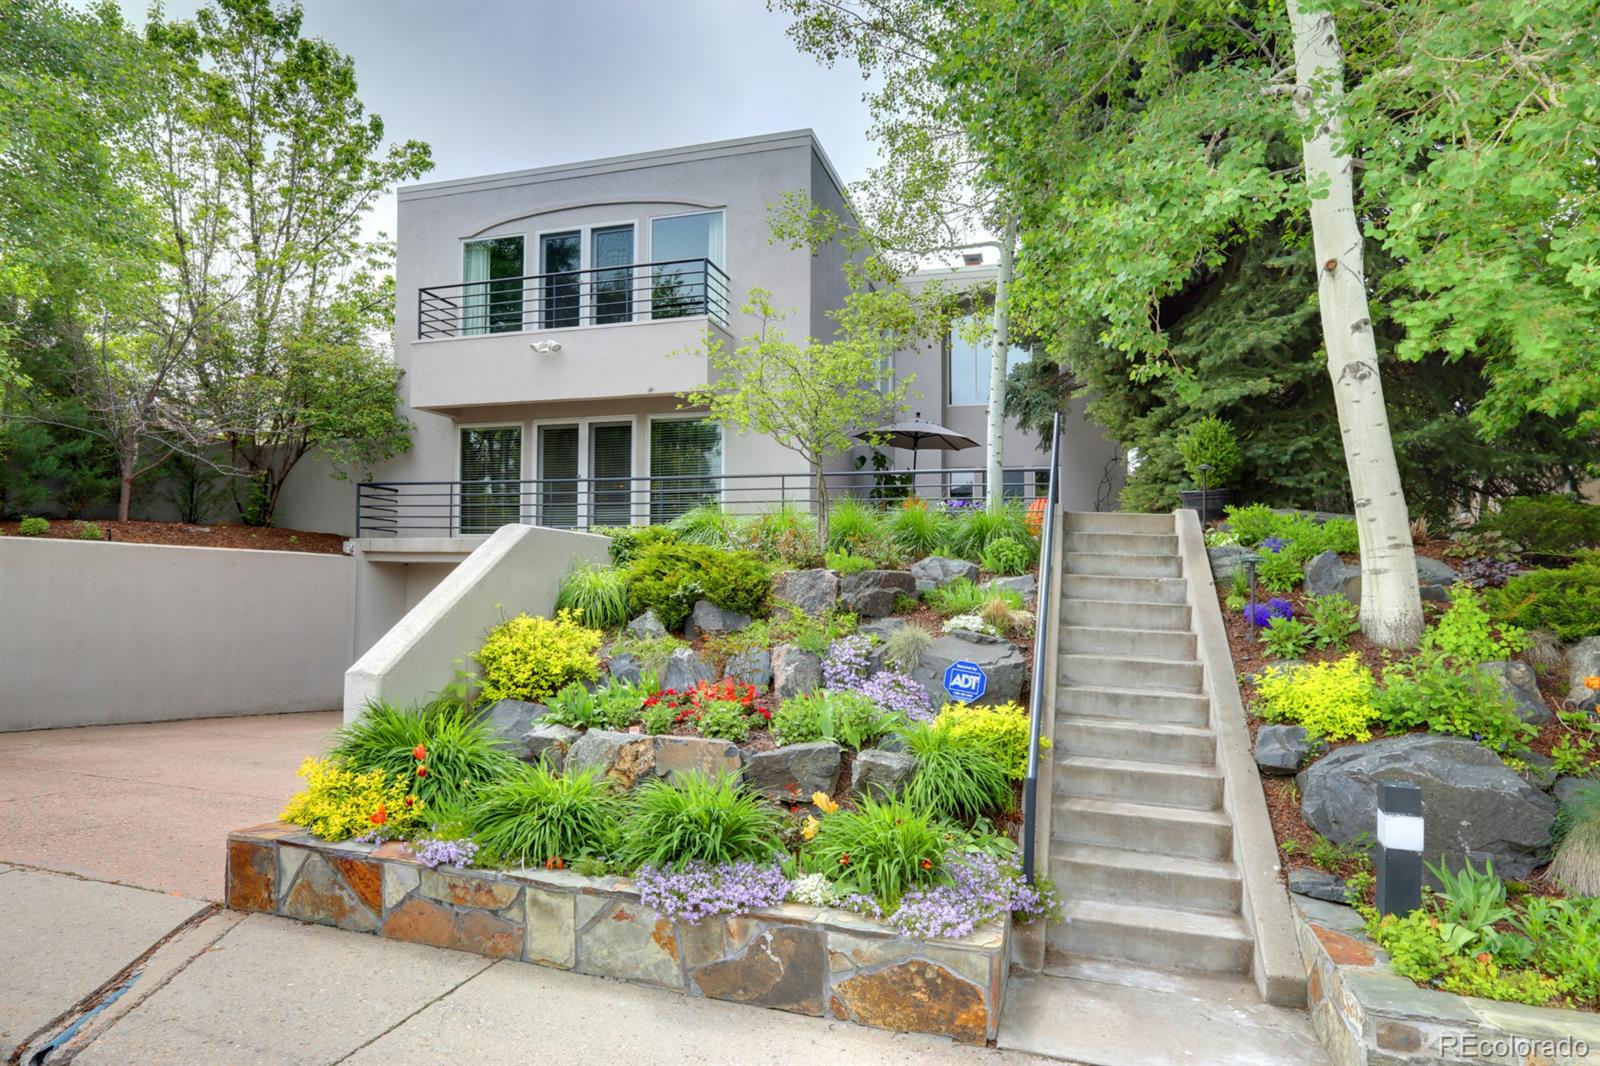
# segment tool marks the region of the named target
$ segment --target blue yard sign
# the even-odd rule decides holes
[[[985,694],[987,683],[986,675],[978,665],[970,661],[956,661],[947,668],[944,677],[944,689],[951,699],[964,703],[969,703],[981,698]]]

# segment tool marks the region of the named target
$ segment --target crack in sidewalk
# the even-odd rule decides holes
[[[398,1020],[390,1026],[353,1048],[344,1055],[333,1061],[329,1066],[336,1066],[345,1062],[360,1051],[382,1039],[425,1011],[442,1001],[467,984],[500,963],[503,960],[490,960],[484,966]]]

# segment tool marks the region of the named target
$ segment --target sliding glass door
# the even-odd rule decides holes
[[[631,321],[632,316],[634,243],[634,231],[631,225],[593,229],[591,236],[591,261],[594,308],[593,320],[597,325]]]
[[[500,526],[519,522],[522,431],[519,426],[486,428],[460,428],[460,505],[459,532],[464,535],[491,533]]]
[[[574,528],[578,523],[580,442],[579,427],[575,425],[549,425],[538,428],[539,462],[539,511],[537,524],[561,528]]]
[[[593,424],[590,429],[589,456],[591,499],[588,520],[590,526],[617,526],[631,524],[633,452],[632,427],[631,423]]]
[[[540,240],[541,250],[542,298],[543,304],[541,320],[543,328],[564,328],[578,325],[580,321],[580,296],[581,236],[578,231],[543,235]]]

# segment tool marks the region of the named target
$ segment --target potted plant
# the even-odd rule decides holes
[[[1234,430],[1228,422],[1211,414],[1191,424],[1177,438],[1176,447],[1189,477],[1197,488],[1179,491],[1183,506],[1197,510],[1203,523],[1221,515],[1223,508],[1233,501],[1232,489],[1226,486],[1239,471],[1242,461]]]

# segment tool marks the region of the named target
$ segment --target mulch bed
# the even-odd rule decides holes
[[[93,520],[92,524],[106,533],[106,540],[113,542],[301,552],[325,554],[341,554],[347,537],[339,534],[270,527],[255,527],[229,524],[197,525],[173,522]],[[80,522],[76,520],[51,519],[49,531],[39,536],[45,539],[80,539]],[[19,521],[0,522],[0,529],[8,536],[18,535]]]

